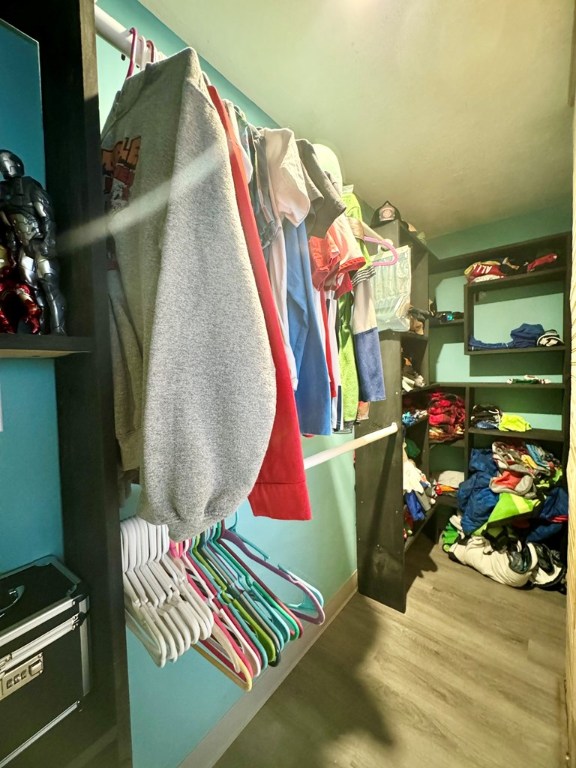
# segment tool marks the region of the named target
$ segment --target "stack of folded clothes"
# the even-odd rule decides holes
[[[414,367],[413,362],[411,357],[403,352],[402,386],[403,391],[407,392],[417,388],[425,386],[425,381],[421,374],[418,373]]]
[[[498,429],[500,424],[502,415],[498,406],[491,404],[479,404],[474,406],[473,405],[470,421],[470,426],[475,428],[486,429]]]
[[[405,427],[410,427],[426,419],[428,415],[427,410],[420,408],[410,401],[404,400],[403,405],[402,422]]]
[[[551,266],[558,258],[557,254],[553,253],[549,253],[538,257],[529,261],[518,258],[511,258],[507,257],[500,260],[489,260],[476,262],[467,267],[464,273],[467,279],[468,283],[475,283],[504,278],[519,274],[533,272],[542,268]]]
[[[529,422],[523,417],[517,414],[503,413],[498,427],[499,431],[506,431],[523,432],[531,430],[532,428]]]
[[[405,539],[413,534],[416,523],[424,521],[436,499],[436,492],[425,475],[404,452],[403,469],[404,515],[404,535]]]
[[[515,348],[524,348],[537,346],[538,339],[546,332],[541,324],[532,324],[524,323],[517,328],[511,331],[512,342],[511,346]]]
[[[465,407],[464,400],[457,395],[435,390],[430,396],[428,409],[429,419],[429,438],[431,442],[438,443],[452,442],[464,436],[465,414]]]
[[[443,470],[438,475],[435,481],[434,485],[437,495],[448,495],[455,496],[460,485],[464,482],[465,478],[464,472],[452,470]]]

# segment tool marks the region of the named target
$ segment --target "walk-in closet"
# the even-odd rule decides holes
[[[283,3],[164,0],[6,0],[0,9],[0,475],[0,768],[501,768],[576,768],[576,643],[574,498],[573,342],[576,320],[572,206],[576,75],[576,7],[567,0],[384,2]]]

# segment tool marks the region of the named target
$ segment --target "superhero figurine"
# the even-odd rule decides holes
[[[0,224],[4,224],[4,234],[7,245],[17,263],[22,282],[30,289],[33,299],[41,310],[40,333],[65,334],[65,302],[59,287],[58,272],[55,250],[55,225],[51,203],[45,190],[35,179],[24,175],[24,165],[21,159],[9,150],[0,150],[0,173],[5,181],[0,181]],[[50,320],[48,324],[48,311]]]

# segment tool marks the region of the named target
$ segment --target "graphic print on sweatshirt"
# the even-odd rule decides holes
[[[127,207],[130,197],[131,188],[134,182],[136,169],[139,158],[141,143],[141,136],[133,138],[126,138],[118,142],[110,149],[102,148],[102,164],[104,179],[104,189],[106,210],[111,213],[116,213]]]

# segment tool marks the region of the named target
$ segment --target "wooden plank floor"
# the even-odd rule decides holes
[[[558,768],[565,764],[562,733],[564,725],[563,699],[565,598],[557,593],[517,590],[492,582],[466,567],[451,562],[439,547],[422,536],[410,550],[411,587],[406,615],[401,615],[357,594],[217,764],[217,768],[455,768]]]

